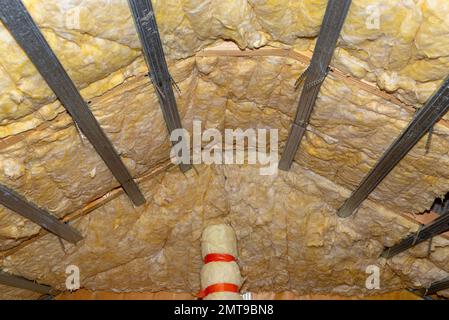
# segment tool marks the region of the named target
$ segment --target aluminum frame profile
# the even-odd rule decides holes
[[[62,222],[54,216],[26,200],[15,192],[5,186],[0,184],[0,204],[17,213],[42,227],[52,233],[72,243],[75,243],[83,239],[82,235],[76,230],[67,224]]]
[[[417,245],[421,243],[445,232],[449,231],[449,214],[447,213],[440,216],[436,219],[430,223],[420,228],[417,232],[406,237],[394,246],[387,248],[382,252],[381,256],[388,259]]]
[[[25,7],[20,0],[2,0],[0,7],[0,19],[33,63],[46,82],[56,95],[73,119],[79,128],[91,143],[134,204],[138,206],[145,203],[145,198],[110,141],[102,129],[71,79],[35,23]]]
[[[357,188],[338,210],[337,213],[340,217],[349,217],[394,168],[418,142],[435,124],[449,109],[449,76],[441,86],[426,103],[426,104],[417,111],[409,124],[396,140],[391,144],[381,157],[376,164],[364,178]]]
[[[437,293],[437,292],[449,289],[449,277],[446,278],[438,281],[433,282],[428,288],[423,288],[418,290],[418,291],[423,297]]]
[[[35,282],[22,277],[17,276],[0,270],[0,284],[12,287],[28,290],[40,293],[45,295],[49,295],[53,296],[59,293],[59,291],[55,290],[51,287],[47,285],[39,284]]]
[[[303,88],[300,97],[295,117],[291,127],[285,147],[278,166],[282,170],[288,171],[292,164],[308,126],[315,103],[322,84],[327,75],[330,63],[342,28],[351,4],[351,0],[329,0],[327,6],[320,31],[310,65],[307,72]]]
[[[128,0],[128,2],[142,47],[145,59],[149,70],[149,74],[156,91],[164,118],[169,134],[174,130],[182,128],[180,117],[173,88],[173,80],[169,72],[163,48],[162,43],[155,16],[151,0]],[[182,172],[185,172],[192,168],[191,164],[180,163],[179,166]],[[181,142],[179,140],[171,143],[174,145]]]

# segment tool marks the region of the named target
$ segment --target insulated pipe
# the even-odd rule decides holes
[[[204,263],[201,273],[201,292],[197,295],[205,300],[241,300],[242,296],[238,293],[243,281],[240,272],[239,267],[236,261],[237,255],[237,246],[236,237],[233,229],[229,226],[224,224],[212,225],[205,228],[203,232],[201,241],[202,249],[202,255]]]

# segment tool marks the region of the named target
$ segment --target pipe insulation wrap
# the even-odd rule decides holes
[[[220,254],[224,254],[231,255],[237,259],[237,243],[234,230],[230,226],[223,224],[218,225],[212,225],[205,228],[203,232],[201,241],[202,249],[202,254],[203,260],[207,255]],[[201,286],[202,292],[215,285],[222,284],[234,285],[239,289],[243,282],[238,265],[235,261],[224,262],[220,261],[213,261],[203,265],[201,272]],[[204,297],[204,300],[241,300],[242,298],[238,292],[223,291],[219,292],[211,292]]]
[[[201,243],[202,247],[202,254],[203,260],[207,254],[217,253],[220,254],[229,254],[237,258],[237,242],[234,230],[230,226],[223,224],[213,225],[207,227],[203,230]]]

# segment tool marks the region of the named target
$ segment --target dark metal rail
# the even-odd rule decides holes
[[[435,124],[449,109],[449,78],[447,78],[439,89],[426,103],[423,107],[418,110],[408,126],[394,142],[389,147],[371,170],[364,178],[357,188],[337,212],[338,216],[342,217],[346,217],[350,216],[382,181],[400,161]]]
[[[330,62],[351,3],[351,0],[329,0],[310,65],[306,72],[306,77],[298,105],[294,121],[291,128],[286,145],[279,163],[279,169],[284,170],[289,170],[305,133],[308,124],[322,83],[325,79],[328,72]]]
[[[423,288],[417,291],[423,296],[431,295],[444,290],[449,289],[449,277],[442,280],[432,283],[428,288]]]
[[[35,205],[25,200],[13,191],[2,185],[0,185],[0,204],[30,220],[52,233],[72,243],[82,240],[82,236],[73,228],[57,219],[56,217],[45,211],[39,208]]]
[[[408,236],[401,241],[397,244],[392,247],[385,249],[381,255],[382,257],[386,258],[390,258],[418,244],[427,240],[431,240],[433,237],[443,233],[449,230],[449,214],[446,214],[439,217],[430,223],[420,228],[417,232],[413,234]]]
[[[111,143],[103,131],[84,100],[45,39],[25,7],[20,0],[2,0],[0,6],[0,18],[12,35],[28,56],[47,83],[59,99],[85,136],[86,136],[135,205],[142,205],[145,201],[144,197],[124,164]]]
[[[145,59],[149,69],[150,77],[156,91],[169,134],[174,130],[182,128],[182,126],[172,85],[174,84],[168,68],[163,49],[161,39],[157,25],[154,11],[150,0],[128,0],[129,6],[131,10],[139,38],[141,42]],[[191,168],[190,164],[180,163],[180,169],[184,172]],[[177,141],[172,144],[178,144],[181,141]]]
[[[51,288],[50,286],[46,285],[39,284],[33,281],[17,276],[10,274],[0,270],[0,284],[4,285],[18,288],[32,291],[48,295],[54,295],[58,293],[58,291]]]

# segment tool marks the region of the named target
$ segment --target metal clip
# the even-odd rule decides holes
[[[177,83],[176,83],[170,73],[170,79],[173,86],[180,96],[182,95],[182,93]]]
[[[433,235],[429,240],[427,252],[427,257],[430,257],[431,253],[433,239]]]
[[[80,138],[81,144],[82,145],[84,146],[85,144],[84,145],[85,139],[86,139],[78,125],[76,121],[73,121],[77,132]]]
[[[61,246],[62,250],[64,253],[65,254],[67,254],[66,249],[61,237],[58,237],[58,240]]]
[[[323,82],[326,78],[330,70],[330,68],[328,67],[322,76],[316,80],[311,82],[306,85],[305,84],[305,89],[308,90],[317,85]]]
[[[429,129],[428,134],[428,135],[425,147],[425,154],[427,155],[429,152],[431,144],[432,137],[433,133],[433,128],[434,130],[433,126]]]
[[[296,81],[294,85],[295,89],[297,89],[305,79],[310,71],[310,66],[308,66],[301,74],[297,80]]]
[[[417,241],[421,231],[424,226],[422,223],[419,228],[414,237],[414,239],[412,245],[413,246],[415,245]]]
[[[166,97],[164,93],[163,93],[161,88],[156,84],[152,77],[150,77],[152,83],[156,89],[157,93],[161,98],[165,99]]]

